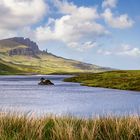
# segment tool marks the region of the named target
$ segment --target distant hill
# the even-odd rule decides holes
[[[41,74],[60,73],[69,73],[88,72],[97,72],[111,70],[108,68],[106,68],[78,61],[67,59],[53,55],[53,54],[45,52],[46,51],[41,51],[36,43],[27,38],[19,37],[13,37],[15,38],[3,39],[5,40],[0,40],[0,74],[12,74],[19,73],[17,74],[30,73]]]

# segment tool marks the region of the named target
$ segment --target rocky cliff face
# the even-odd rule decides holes
[[[37,44],[29,39],[30,38],[17,37],[13,37],[15,38],[11,38],[8,40],[13,41],[19,43],[19,44],[27,46],[26,48],[21,48],[11,49],[9,52],[10,57],[12,55],[35,55],[39,53],[40,53],[40,51]]]

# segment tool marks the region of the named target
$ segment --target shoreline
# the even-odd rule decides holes
[[[121,70],[117,71],[111,71],[96,73],[61,73],[57,73],[39,74],[35,73],[13,74],[4,74],[0,75],[1,76],[38,76],[55,75],[69,75],[73,76],[69,78],[66,78],[62,81],[66,82],[69,82],[80,83],[81,86],[93,87],[102,88],[113,89],[120,90],[124,90],[131,91],[140,92],[140,71],[138,70],[127,70],[129,71],[124,70]],[[129,78],[129,74],[133,76],[131,76]],[[119,74],[119,78],[118,76]]]
[[[129,71],[121,70],[119,71],[113,71],[97,73],[89,73],[77,74],[76,76],[69,78],[64,79],[65,82],[71,82],[80,83],[81,86],[95,87],[102,88],[115,89],[122,90],[133,91],[140,92],[140,72],[139,70],[135,71],[136,70]]]

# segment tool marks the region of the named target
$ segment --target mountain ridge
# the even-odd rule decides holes
[[[53,73],[64,73],[91,72],[97,72],[106,71],[110,69],[108,68],[102,67],[95,65],[70,59],[66,59],[62,57],[49,53],[45,51],[41,51],[36,43],[32,41],[28,38],[18,37],[13,37],[15,38],[11,38],[0,40],[0,62],[3,63],[4,63],[9,66],[9,65],[16,68],[18,70],[23,72],[24,71],[28,73],[48,74]],[[1,71],[1,67],[0,69]]]
[[[0,44],[3,44],[5,46],[9,46],[9,44],[11,44],[11,48],[8,53],[9,53],[10,56],[15,55],[35,55],[40,53],[40,51],[38,45],[34,42],[29,39],[30,38],[16,37],[12,37],[14,38],[4,39],[5,40],[0,40]],[[15,46],[18,46],[22,44],[24,47],[16,47],[15,49]]]

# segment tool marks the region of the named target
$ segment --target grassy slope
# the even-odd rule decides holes
[[[15,67],[10,65],[11,64],[4,63],[4,62],[0,60],[0,75],[5,75],[18,74],[25,73],[25,71],[19,70],[19,69]]]
[[[1,52],[0,57],[4,62],[5,62],[13,64],[13,65],[18,67],[20,71],[26,71],[30,73],[39,73],[43,74],[58,73],[69,73],[86,72],[97,72],[105,70],[97,66],[87,66],[87,68],[85,63],[85,69],[84,67],[82,68],[78,66],[82,64],[81,63],[77,61],[69,60],[54,56],[50,54],[41,54],[36,57],[26,56],[11,56],[11,57],[5,54],[2,54]]]
[[[8,56],[7,51],[12,50],[10,49],[21,48],[27,48],[27,46],[22,45],[18,43],[8,40],[4,41],[6,40],[0,40],[0,75],[4,75],[19,74],[24,74],[29,72],[29,70],[32,71],[31,67],[30,69],[24,67],[24,65],[17,65],[14,63],[12,63],[12,61],[11,57]],[[7,61],[4,61],[4,60],[7,56]]]
[[[140,138],[140,118],[138,117],[128,117],[116,118],[110,117],[94,119],[80,119],[69,117],[54,117],[32,118],[28,118],[24,116],[19,117],[15,116],[7,116],[3,115],[5,116],[0,116],[0,139],[3,140],[139,140]]]
[[[82,84],[80,85],[83,85],[95,87],[99,87],[112,88],[116,89],[129,90],[140,91],[140,71],[112,71],[108,72],[92,74],[79,74],[78,76],[66,79],[65,80],[65,81],[70,82],[78,82]]]
[[[58,57],[51,54],[46,53],[38,55],[33,57],[29,56],[9,56],[7,52],[10,50],[17,48],[26,48],[27,46],[21,44],[14,41],[8,40],[10,39],[6,39],[4,40],[0,40],[0,58],[7,66],[12,67],[21,71],[24,71],[30,73],[48,74],[53,73],[69,73],[88,72],[96,72],[105,71],[106,69],[100,67],[95,65],[91,65],[87,64],[72,60],[70,60]],[[3,71],[1,66],[0,68],[0,72]],[[12,71],[9,71],[9,73],[12,73]]]

